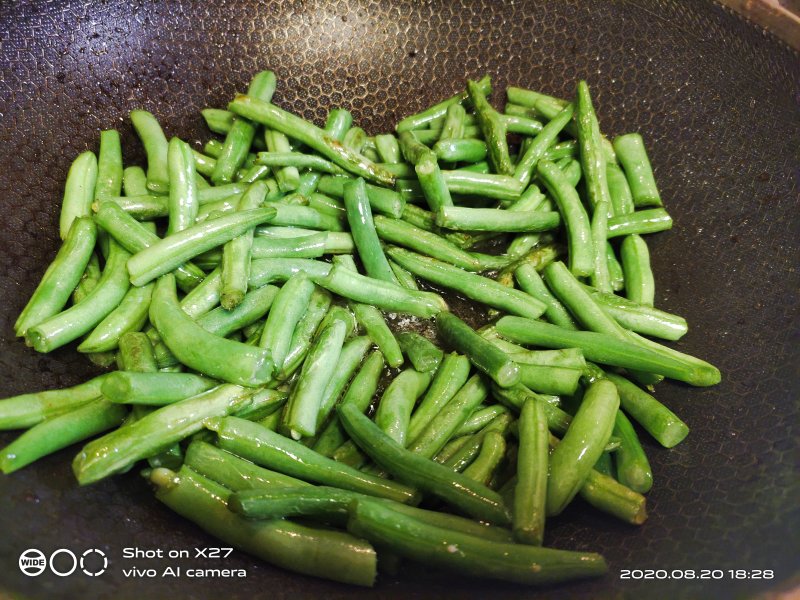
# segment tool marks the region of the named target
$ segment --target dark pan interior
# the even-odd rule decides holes
[[[167,132],[194,142],[208,138],[198,110],[208,106],[223,107],[258,69],[273,68],[280,79],[275,101],[319,123],[333,106],[347,107],[369,133],[390,129],[397,119],[463,87],[465,78],[492,74],[498,104],[508,83],[569,97],[579,77],[591,83],[602,128],[610,136],[638,129],[645,135],[664,199],[676,222],[673,231],[649,237],[657,283],[657,305],[687,317],[692,330],[678,346],[721,367],[724,383],[709,390],[664,383],[657,394],[693,428],[686,442],[667,452],[645,438],[655,476],[646,525],[628,528],[579,503],[548,524],[547,545],[604,552],[612,569],[605,578],[543,591],[449,576],[417,568],[398,578],[383,576],[374,590],[358,590],[285,572],[236,553],[229,560],[185,560],[184,567],[247,568],[247,579],[125,579],[119,566],[164,566],[162,561],[121,561],[123,547],[178,549],[215,545],[208,535],[162,508],[135,473],[79,490],[68,468],[74,448],[0,481],[0,592],[19,592],[30,598],[163,598],[360,597],[711,598],[757,593],[797,574],[800,521],[797,464],[798,386],[798,194],[800,130],[799,55],[712,2],[468,2],[311,1],[155,3],[27,0],[0,3],[0,294],[0,396],[75,384],[96,371],[71,346],[43,357],[13,338],[12,324],[57,248],[57,222],[63,182],[71,160],[83,149],[96,149],[99,129],[120,128],[127,162],[143,158],[126,116],[138,106],[155,112]],[[102,548],[113,561],[102,577],[25,577],[16,566],[19,553],[30,546],[49,551],[63,546],[78,550]],[[622,569],[724,569],[722,580],[621,581]],[[775,580],[732,580],[727,569],[773,569]]]

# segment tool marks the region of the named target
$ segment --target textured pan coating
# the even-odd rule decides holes
[[[95,371],[71,346],[40,357],[12,338],[12,324],[57,248],[58,203],[69,164],[80,151],[97,148],[98,130],[120,127],[127,166],[143,158],[126,116],[135,107],[153,111],[168,133],[192,141],[209,139],[199,109],[223,106],[259,69],[274,68],[279,80],[275,101],[322,125],[329,107],[344,106],[370,134],[388,130],[399,118],[463,89],[462,78],[493,74],[497,107],[506,84],[521,85],[567,97],[580,77],[589,80],[602,129],[609,137],[636,130],[644,134],[663,200],[676,221],[672,231],[648,237],[657,287],[656,306],[687,317],[691,330],[677,347],[717,364],[727,377],[714,389],[692,389],[668,382],[657,393],[693,430],[685,442],[668,452],[642,434],[655,473],[647,524],[635,530],[577,503],[547,525],[546,543],[557,547],[604,552],[612,571],[604,578],[543,592],[436,575],[420,568],[397,582],[385,576],[376,591],[359,591],[360,597],[501,597],[600,598],[624,592],[648,598],[730,597],[731,580],[683,582],[619,581],[620,568],[774,568],[782,580],[797,565],[798,491],[792,468],[798,421],[798,282],[797,150],[800,146],[797,55],[719,6],[703,2],[495,2],[488,0],[423,3],[376,1],[276,1],[252,10],[237,2],[144,5],[140,2],[39,1],[0,3],[0,202],[5,220],[0,236],[0,392],[2,396],[78,383]],[[0,481],[0,590],[20,591],[31,597],[100,598],[163,597],[250,598],[267,588],[277,597],[346,597],[353,589],[280,571],[237,552],[222,565],[213,559],[184,561],[183,566],[248,568],[247,580],[122,579],[122,546],[177,548],[214,545],[211,539],[158,504],[134,472],[88,489],[77,489],[68,466],[74,451],[66,451]],[[114,567],[102,577],[28,578],[16,569],[16,556],[32,544],[51,551],[67,541],[75,551],[97,546],[110,554]],[[769,584],[738,581],[736,590],[756,592]],[[468,303],[450,301],[462,315]]]

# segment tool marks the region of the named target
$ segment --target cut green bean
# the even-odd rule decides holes
[[[547,490],[547,515],[558,515],[574,497],[583,485],[612,433],[616,413],[619,406],[619,399],[616,388],[612,382],[605,380],[598,380],[587,388],[582,403],[561,442],[553,452],[550,458],[550,467]]]
[[[351,339],[344,344],[332,376],[322,395],[317,420],[317,430],[328,420],[331,412],[338,403],[351,378],[359,367],[364,357],[373,344],[368,336],[359,336]]]
[[[436,211],[443,207],[452,206],[453,202],[446,180],[437,162],[436,155],[427,150],[415,164],[415,171],[425,198],[429,207],[432,211]]]
[[[484,439],[490,432],[497,432],[504,436],[506,436],[513,418],[506,413],[500,415],[474,435],[470,436],[466,443],[458,449],[455,453],[442,463],[445,466],[456,472],[462,472],[476,457],[479,453]]]
[[[126,197],[145,195],[149,194],[146,184],[146,173],[140,166],[130,166],[123,169],[123,192]]]
[[[406,117],[398,123],[395,129],[399,132],[415,129],[419,129],[425,126],[435,119],[445,115],[450,105],[456,104],[460,104],[469,97],[467,91],[463,91],[419,113]],[[477,86],[483,94],[488,95],[492,92],[490,76],[486,75],[477,82]]]
[[[387,252],[392,259],[414,274],[435,284],[450,288],[474,300],[503,311],[532,318],[538,318],[546,308],[544,304],[525,293],[514,289],[510,289],[491,279],[467,272],[437,260],[422,256],[400,248],[390,248]]]
[[[380,213],[392,218],[400,218],[403,212],[405,205],[405,201],[397,191],[377,186],[370,184],[366,185],[367,194],[371,207],[374,212]],[[340,198],[344,198],[344,186],[350,178],[346,177],[332,176],[322,176],[319,181],[318,189],[320,192],[333,197]]]
[[[457,439],[462,436],[467,436],[477,432],[494,420],[499,415],[504,414],[509,411],[502,404],[480,407],[478,407],[470,416],[453,434],[452,439]]]
[[[601,136],[598,121],[593,107],[588,85],[584,80],[578,82],[575,117],[580,148],[581,165],[586,184],[587,195],[594,212],[598,211],[598,204],[603,203],[609,217],[613,216],[613,209],[606,176],[606,162],[601,143]]]
[[[87,444],[73,460],[73,471],[81,486],[93,483],[119,471],[139,460],[158,453],[202,428],[204,420],[210,417],[225,415],[240,409],[250,401],[250,391],[235,385],[222,385],[189,399],[160,408],[146,415],[127,426],[116,430]]]
[[[506,202],[513,202],[517,200],[522,192],[524,187],[514,178],[506,175],[488,174],[463,170],[443,170],[442,175],[448,188],[451,193],[482,196]]]
[[[634,212],[635,208],[631,191],[625,175],[618,165],[610,162],[606,166],[606,175],[609,192],[614,215],[619,216],[625,215]]]
[[[588,360],[610,365],[656,373],[697,386],[707,386],[714,385],[720,381],[720,373],[715,367],[698,359],[696,363],[690,363],[643,346],[632,341],[625,341],[606,334],[582,331],[570,331],[553,325],[519,317],[506,316],[497,321],[497,331],[512,341],[548,348],[580,348]]]
[[[442,351],[426,338],[417,333],[410,331],[406,331],[398,334],[397,339],[399,346],[417,371],[424,372],[432,372],[436,370],[441,362],[444,356]]]
[[[242,301],[235,309],[227,310],[221,306],[200,316],[196,320],[205,330],[220,336],[225,337],[236,331],[254,324],[268,312],[279,290],[276,286],[266,285],[247,293]]]
[[[517,481],[514,493],[513,529],[516,540],[521,543],[537,546],[542,546],[544,536],[549,458],[549,443],[548,422],[545,412],[546,403],[531,399],[526,401],[522,408],[519,420],[519,447],[517,462]]]
[[[220,447],[261,465],[304,480],[398,501],[416,503],[419,499],[416,491],[408,486],[361,472],[324,457],[303,445],[269,430],[255,423],[234,417],[208,420],[206,426],[217,433]]]
[[[568,255],[570,270],[576,277],[590,276],[594,269],[594,258],[592,234],[588,216],[575,189],[566,180],[562,171],[552,162],[545,160],[540,160],[537,165],[537,172],[540,178],[556,202],[564,223],[569,248]]]
[[[118,354],[119,358],[119,368],[124,371],[137,372],[157,372],[158,368],[150,339],[147,334],[140,332],[129,332],[120,337]]]
[[[368,275],[373,278],[396,284],[398,283],[382,249],[375,228],[371,210],[367,196],[365,182],[361,177],[346,184],[344,190],[344,200],[347,213],[347,217],[356,247],[360,258]]]
[[[28,329],[58,314],[68,302],[70,295],[79,283],[89,263],[96,240],[96,226],[90,217],[78,217],[73,220],[68,233],[53,262],[49,265],[35,291],[15,322],[14,328],[17,336],[24,336]]]
[[[407,438],[414,445],[421,434],[440,411],[455,395],[468,380],[470,368],[470,363],[467,357],[454,353],[450,353],[444,357],[426,394],[413,413],[409,424]]]
[[[582,373],[580,369],[524,364],[518,364],[521,384],[536,392],[553,395],[572,395],[576,392]]]
[[[431,379],[431,375],[411,369],[406,369],[398,374],[387,387],[380,399],[374,419],[377,426],[387,435],[398,443],[405,446],[408,426],[413,408],[417,400],[426,391]]]
[[[647,245],[643,238],[635,233],[623,238],[620,248],[620,256],[626,285],[625,289],[627,298],[640,305],[652,307],[654,303],[655,291],[654,277],[650,264],[650,257]]]
[[[525,151],[514,169],[514,178],[523,186],[527,186],[540,160],[545,159],[553,160],[552,156],[546,154],[563,128],[571,121],[573,114],[573,106],[569,104],[559,111],[557,116],[546,124],[533,140]]]
[[[480,450],[476,458],[462,471],[463,475],[481,484],[488,485],[495,471],[504,457],[506,452],[506,445],[505,438],[499,433],[495,431],[491,431],[485,435],[482,441]]]
[[[621,444],[614,457],[617,469],[617,478],[622,484],[639,493],[646,493],[651,489],[653,481],[652,473],[648,459],[631,423],[622,411],[617,411],[613,433],[621,439]]]
[[[221,267],[222,287],[220,294],[220,302],[223,308],[229,310],[233,309],[243,301],[248,288],[253,240],[253,230],[251,229],[227,242],[223,247]],[[242,211],[257,209],[263,202],[267,192],[267,186],[262,182],[254,182],[240,199],[237,210]]]
[[[264,328],[260,342],[260,346],[268,350],[275,365],[276,371],[280,372],[283,368],[290,348],[294,330],[310,303],[315,287],[312,281],[303,273],[299,273],[291,278],[280,290],[274,300]],[[325,311],[330,301],[328,296]]]
[[[274,169],[275,177],[280,190],[285,193],[293,191],[299,186],[300,178],[298,167],[293,164]],[[264,133],[264,137],[269,153],[291,153],[291,146],[288,137],[281,132],[271,129],[265,129]]]
[[[186,366],[217,379],[247,386],[256,386],[268,382],[273,373],[273,363],[268,352],[261,348],[253,348],[242,343],[219,337],[205,330],[184,313],[178,304],[172,274],[159,278],[154,291],[150,309],[150,318],[167,347]]]
[[[467,81],[467,92],[474,108],[487,146],[489,162],[495,172],[504,175],[510,175],[515,171],[510,159],[507,138],[506,122],[489,103],[479,85],[473,81]]]
[[[536,269],[531,264],[522,264],[515,271],[515,277],[523,291],[529,294],[546,305],[546,309],[544,315],[546,319],[555,325],[568,329],[576,330],[577,326],[569,311],[552,295],[545,285]]]
[[[341,143],[331,137],[323,130],[306,121],[271,104],[250,96],[237,95],[233,102],[228,106],[230,110],[240,115],[262,124],[271,129],[278,131],[303,143],[351,173],[381,184],[390,186],[394,184],[394,177],[357,153],[347,148]]]
[[[621,265],[618,260],[613,247],[610,242],[606,242],[606,257],[611,283],[611,287],[614,292],[623,290],[625,288],[624,273]]]
[[[227,134],[231,127],[235,118],[234,114],[229,111],[222,109],[208,108],[200,111],[208,127],[212,132],[223,135]]]
[[[480,231],[515,232],[537,232],[551,230],[556,228],[561,224],[558,212],[530,211],[512,211],[487,208],[471,208],[451,206],[446,206],[437,212],[436,224],[442,227],[457,230]]]
[[[382,162],[392,164],[396,164],[400,163],[402,158],[399,145],[395,136],[390,134],[375,135],[375,145]]]
[[[217,386],[218,382],[202,376],[186,373],[163,373],[157,372],[145,373],[122,371],[108,373],[101,387],[102,395],[110,401],[119,404],[133,404],[153,406],[161,406],[173,403],[199,394]]]
[[[106,197],[92,204],[92,210],[97,213],[104,203],[112,202],[118,205],[127,213],[136,219],[142,221],[154,220],[159,217],[163,217],[169,215],[168,201],[168,197],[148,194],[142,195],[114,197]]]
[[[626,175],[634,205],[638,207],[645,206],[663,206],[654,178],[651,165],[644,147],[642,136],[636,133],[616,137],[613,142],[613,147]]]
[[[323,329],[308,354],[297,382],[294,387],[285,411],[284,425],[294,439],[313,436],[316,432],[319,411],[325,389],[330,382],[339,359],[346,334],[345,321],[334,320]]]
[[[311,155],[295,152],[279,152],[262,152],[257,155],[256,164],[265,165],[271,167],[292,167],[298,169],[310,169],[324,173],[339,175],[347,174],[341,167],[316,155]]]
[[[59,222],[60,238],[65,240],[75,219],[91,215],[91,206],[94,196],[98,171],[97,159],[93,152],[88,151],[79,155],[72,164],[68,173],[66,181]]]
[[[664,447],[671,448],[678,444],[688,435],[689,429],[676,415],[652,396],[623,377],[612,373],[607,373],[606,377],[616,385],[619,393],[621,407]]]
[[[495,524],[508,524],[510,520],[508,510],[499,495],[486,487],[464,476],[405,449],[385,434],[353,405],[343,404],[338,411],[339,417],[346,431],[361,449],[365,452],[380,466],[402,481],[417,487],[422,491],[431,493],[478,519],[483,519]]]
[[[147,158],[147,186],[149,190],[159,193],[167,193],[169,186],[168,161],[168,142],[155,116],[145,110],[133,110],[130,114],[132,124],[144,147]]]
[[[120,196],[122,188],[123,173],[122,154],[119,133],[115,130],[108,130],[100,132],[100,146],[97,159],[97,179],[94,190],[94,198],[100,198],[108,196]]]
[[[409,452],[428,458],[436,456],[476,409],[488,397],[488,388],[478,375],[473,375],[425,426],[408,447]]]
[[[226,215],[191,227],[161,240],[133,255],[129,260],[127,265],[132,285],[143,285],[162,275],[169,273],[188,260],[214,247],[225,243],[251,229],[256,225],[273,219],[277,213],[274,208],[267,207]]]
[[[594,268],[590,277],[591,285],[596,289],[602,292],[612,293],[612,288],[607,256],[607,227],[609,207],[604,200],[597,203],[591,219],[591,226],[592,242],[594,258]]]
[[[487,154],[486,144],[483,140],[469,139],[444,139],[437,142],[432,149],[439,160],[453,162],[459,162],[476,163],[485,159]]]
[[[310,297],[304,310],[290,333],[290,341],[286,351],[283,367],[278,372],[278,380],[287,381],[302,364],[311,346],[314,335],[319,328],[329,311],[332,299],[331,294],[318,286],[314,286]],[[292,313],[289,315],[293,322],[297,317]]]
[[[9,474],[61,449],[120,425],[127,414],[127,408],[112,404],[101,397],[61,415],[50,418],[32,427],[0,451],[0,470],[5,474]]]
[[[167,236],[187,229],[195,224],[199,208],[195,176],[194,159],[189,145],[177,138],[172,138],[169,143],[168,150],[169,198],[168,202],[169,212],[169,222],[167,230]]]
[[[139,331],[147,320],[154,283],[140,287],[130,287],[118,306],[111,311],[92,331],[79,345],[77,349],[80,352],[94,353],[111,351],[117,349],[120,337],[128,332]]]
[[[671,229],[672,225],[672,217],[662,208],[655,208],[651,209],[640,210],[626,215],[616,216],[608,220],[608,237],[610,238],[635,234],[640,234],[654,233]]]
[[[196,523],[212,535],[269,563],[297,572],[357,585],[372,586],[376,574],[376,554],[369,544],[350,535],[331,530],[317,529],[283,520],[251,521],[236,514],[228,508],[229,490],[183,467],[178,474],[165,469],[155,469],[151,475],[151,481],[157,485],[156,497],[180,515]]]
[[[100,322],[118,306],[130,287],[125,266],[130,254],[114,241],[109,239],[110,251],[102,275],[96,286],[82,301],[26,330],[26,342],[40,352],[49,352],[74,340],[88,332]]]
[[[403,358],[401,348],[397,340],[391,330],[388,326],[380,310],[370,305],[355,302],[350,304],[356,318],[372,341],[378,346],[389,365],[394,368],[399,367],[403,362]]]

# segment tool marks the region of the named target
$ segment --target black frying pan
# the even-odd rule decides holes
[[[590,81],[604,132],[611,135],[639,129],[646,137],[663,197],[676,222],[673,231],[650,237],[660,306],[687,317],[692,331],[678,346],[721,367],[724,383],[709,390],[664,383],[657,394],[687,421],[693,432],[683,444],[668,452],[646,441],[656,479],[649,500],[650,519],[641,529],[622,525],[577,502],[563,516],[548,522],[548,545],[603,551],[612,569],[603,579],[541,591],[457,578],[417,568],[401,578],[382,576],[375,590],[366,591],[286,573],[236,552],[230,559],[188,559],[180,566],[246,568],[247,579],[124,578],[121,567],[166,566],[166,561],[121,561],[123,547],[191,549],[215,544],[208,536],[159,505],[135,473],[79,490],[68,468],[74,450],[65,451],[0,482],[0,591],[35,598],[146,598],[365,597],[733,597],[785,585],[798,570],[800,518],[797,467],[798,381],[798,155],[800,128],[798,55],[718,5],[708,2],[456,2],[312,2],[154,2],[0,2],[0,200],[4,226],[0,234],[0,396],[74,384],[95,372],[71,347],[41,357],[13,338],[12,323],[56,249],[59,202],[67,168],[77,152],[96,146],[100,128],[120,128],[127,161],[142,160],[126,115],[141,106],[157,114],[168,133],[193,141],[207,138],[198,110],[223,105],[259,68],[275,69],[280,81],[276,101],[318,122],[335,106],[347,107],[369,132],[388,130],[397,119],[463,87],[465,78],[491,73],[498,91],[513,83],[568,97],[578,77]],[[25,577],[17,567],[18,554],[31,546],[43,550],[100,548],[112,559],[108,572],[99,577]],[[720,569],[722,579],[684,581],[620,580],[620,569]],[[773,580],[733,580],[728,569],[772,569]]]

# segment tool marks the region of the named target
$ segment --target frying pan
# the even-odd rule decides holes
[[[96,147],[99,129],[119,128],[128,165],[144,158],[126,117],[132,108],[154,111],[167,131],[193,142],[208,138],[198,111],[207,106],[223,107],[258,69],[275,69],[280,83],[275,101],[319,123],[331,107],[344,106],[368,132],[388,131],[399,118],[463,88],[465,78],[492,74],[498,103],[509,83],[570,97],[578,78],[590,81],[603,130],[610,136],[637,130],[645,135],[663,196],[675,222],[673,231],[648,237],[658,285],[657,305],[687,317],[692,330],[677,346],[721,367],[723,384],[707,390],[667,383],[659,387],[658,395],[693,428],[686,442],[668,451],[643,438],[653,466],[655,485],[648,497],[650,519],[639,529],[620,524],[578,502],[548,524],[547,545],[603,552],[611,572],[602,579],[542,590],[472,580],[414,566],[401,577],[383,576],[374,590],[361,590],[284,572],[237,552],[227,559],[184,559],[182,567],[247,569],[247,579],[125,578],[120,567],[164,567],[166,560],[122,561],[123,547],[192,549],[217,545],[209,537],[159,504],[135,472],[79,490],[69,470],[72,448],[0,481],[0,591],[32,598],[167,598],[344,597],[357,593],[363,598],[454,597],[474,598],[733,597],[791,585],[797,574],[800,522],[797,464],[798,386],[798,149],[800,145],[799,55],[717,4],[706,2],[470,2],[308,1],[151,3],[32,0],[0,3],[0,201],[4,225],[0,231],[0,395],[76,384],[96,372],[71,346],[42,357],[14,338],[11,325],[58,246],[56,226],[63,183],[70,161],[82,150]],[[16,563],[21,552],[32,546],[48,554],[58,548],[103,550],[112,562],[100,577],[21,574]],[[620,569],[724,570],[722,579],[622,580]],[[734,579],[727,570],[772,569],[774,580]]]

